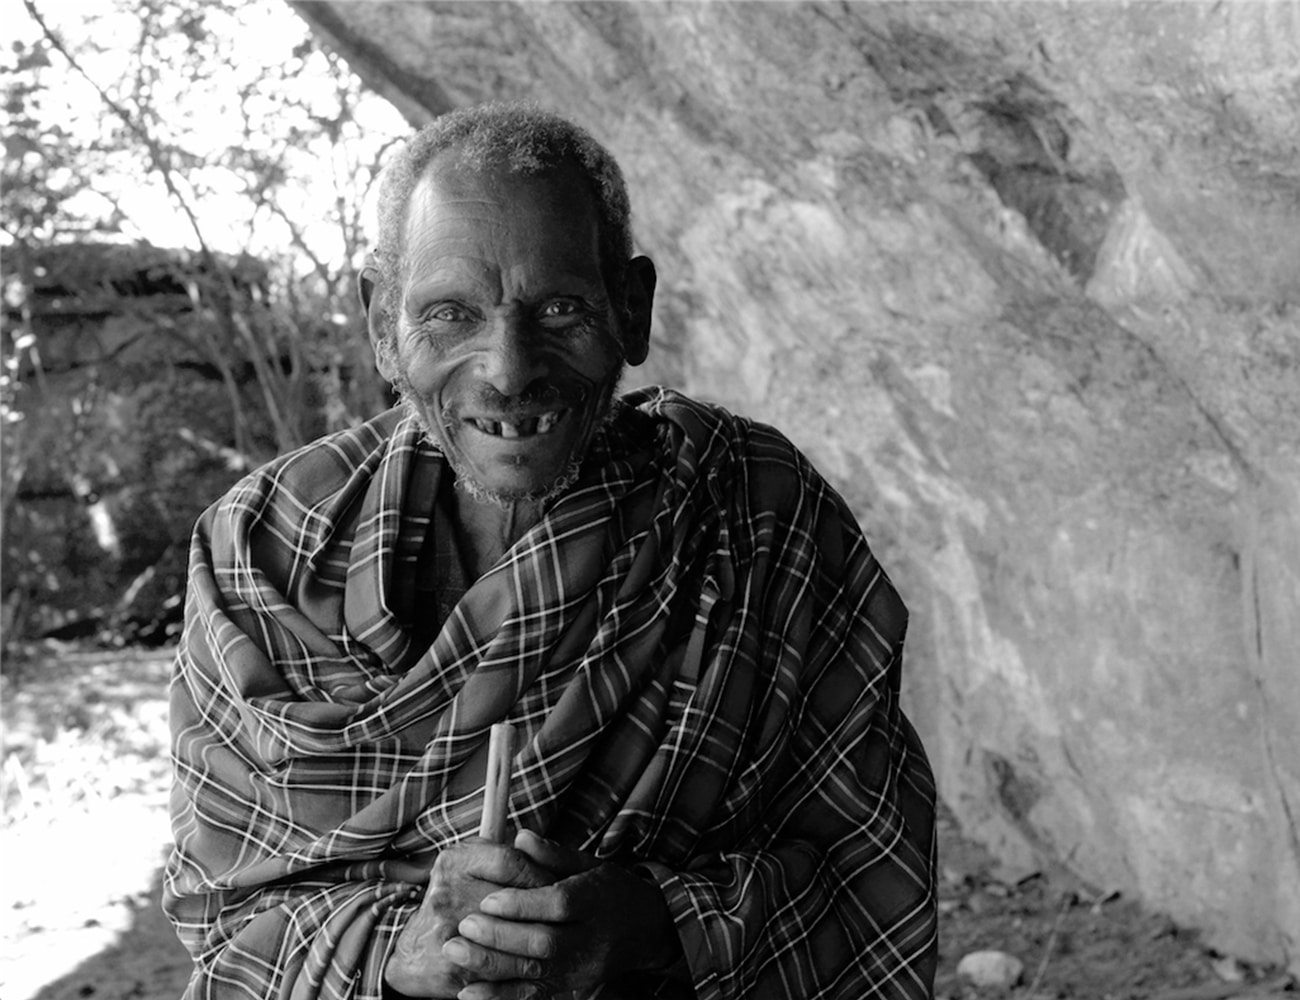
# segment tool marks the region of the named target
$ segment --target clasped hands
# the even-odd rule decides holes
[[[511,846],[474,838],[443,849],[433,865],[427,895],[398,938],[385,969],[387,986],[408,996],[478,1000],[538,1000],[557,992],[592,986],[638,970],[666,970],[679,955],[679,942],[665,901],[659,889],[628,870],[525,831],[518,832]]]

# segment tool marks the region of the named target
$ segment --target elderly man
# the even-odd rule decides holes
[[[842,501],[777,431],[662,389],[615,395],[622,369],[647,357],[655,268],[633,252],[626,187],[611,156],[575,125],[529,108],[491,105],[445,116],[413,137],[385,175],[378,250],[360,288],[379,369],[401,394],[401,407],[275,461],[245,479],[200,518],[192,543],[186,626],[173,686],[174,834],[165,905],[196,962],[190,998],[663,996],[712,998],[929,997],[935,964],[934,789],[925,756],[897,701],[906,612]],[[508,807],[514,838],[503,845],[477,837],[490,726],[508,719],[520,734]]]

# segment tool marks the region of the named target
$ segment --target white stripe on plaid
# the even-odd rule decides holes
[[[621,401],[573,487],[491,572],[472,585],[428,649],[411,648],[419,609],[411,599],[426,535],[449,527],[433,506],[445,465],[411,422],[394,411],[273,462],[244,480],[201,518],[192,543],[186,626],[172,688],[175,850],[168,867],[165,906],[197,962],[188,998],[380,998],[383,963],[440,848],[477,830],[488,727],[506,718],[521,731],[511,820],[654,877],[669,901],[699,998],[928,998],[936,960],[932,778],[922,750],[897,701],[906,612],[842,501],[778,432],[665,390],[642,390]],[[607,988],[609,995],[687,995],[671,983],[649,980]]]

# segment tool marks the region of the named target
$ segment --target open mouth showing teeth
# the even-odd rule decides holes
[[[513,422],[474,418],[469,418],[469,422],[477,429],[487,434],[508,439],[526,438],[536,435],[546,434],[553,430],[563,414],[563,411],[552,411],[534,417],[524,418]]]

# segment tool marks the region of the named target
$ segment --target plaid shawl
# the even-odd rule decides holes
[[[491,571],[473,584],[426,648],[413,648],[414,580],[430,532],[443,459],[398,410],[292,453],[251,474],[201,517],[193,537],[185,629],[172,685],[174,850],[167,869],[165,907],[197,964],[187,998],[379,998],[385,957],[418,901],[437,850],[478,830],[488,727],[505,718],[521,732],[510,808],[512,822],[640,871],[664,890],[699,998],[929,997],[936,958],[933,786],[925,755],[897,703],[906,612],[843,502],[779,432],[664,390],[642,390],[624,398],[594,444],[580,479]],[[644,977],[602,989],[601,996],[685,993]]]

